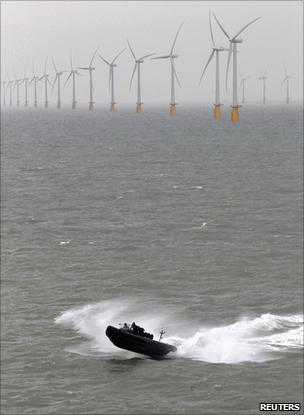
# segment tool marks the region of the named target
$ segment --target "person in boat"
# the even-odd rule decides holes
[[[130,328],[129,325],[125,322],[122,328],[125,330],[128,330],[129,332]]]
[[[134,334],[139,336],[148,338],[152,340],[153,339],[153,335],[145,332],[144,328],[141,327],[135,324],[135,322],[133,322],[131,326],[131,329]]]

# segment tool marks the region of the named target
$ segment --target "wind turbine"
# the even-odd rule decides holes
[[[200,84],[206,70],[214,55],[215,53],[216,59],[216,67],[215,94],[214,115],[218,120],[221,116],[221,106],[224,105],[220,103],[220,85],[219,64],[219,56],[220,52],[225,51],[229,51],[229,49],[219,46],[218,48],[215,44],[215,43],[212,30],[211,17],[211,12],[209,12],[209,26],[211,38],[213,46],[212,51],[206,64],[203,70],[199,83]]]
[[[13,85],[14,81],[9,78],[9,75],[7,75],[8,77],[9,94],[9,105],[11,108],[12,104],[12,95]]]
[[[114,68],[117,67],[117,63],[116,65],[115,62],[120,55],[124,52],[126,48],[125,48],[119,52],[114,58],[111,62],[108,61],[99,54],[98,55],[109,67],[109,86],[111,93],[111,97],[110,110],[111,112],[115,112],[116,109],[115,106],[116,103],[114,97]]]
[[[39,77],[35,75],[34,64],[33,62],[32,64],[33,78],[31,79],[29,83],[32,84],[30,83],[34,82],[34,107],[37,107],[37,82],[39,81]]]
[[[247,76],[249,77],[242,77],[241,73],[240,75],[241,79],[240,84],[241,87],[242,85],[242,104],[246,103],[245,102],[245,81],[251,77]]]
[[[177,54],[173,54],[173,52],[176,42],[179,33],[184,23],[182,22],[178,29],[173,42],[170,52],[170,54],[153,58],[150,59],[170,59],[171,69],[171,94],[170,111],[170,115],[175,115],[176,113],[176,106],[177,104],[175,100],[175,79],[180,87],[180,83],[176,73],[174,61],[178,56]]]
[[[77,70],[73,68],[72,55],[72,50],[70,53],[70,62],[71,70],[67,79],[64,85],[65,86],[68,82],[71,76],[72,76],[72,88],[73,94],[72,105],[72,109],[76,109],[76,102],[75,83],[75,79],[76,75],[81,76],[82,76]]]
[[[25,99],[24,106],[27,107],[28,105],[28,84],[29,78],[26,77],[26,67],[24,71],[24,76],[23,80],[25,87],[25,91],[24,95]]]
[[[88,67],[78,67],[77,69],[87,70],[89,71],[90,85],[90,94],[89,109],[90,111],[94,111],[93,92],[93,72],[95,69],[96,68],[92,66],[94,59],[99,48],[99,46],[95,51]]]
[[[140,70],[141,68],[140,64],[144,63],[144,59],[153,55],[155,55],[155,53],[151,53],[143,56],[141,58],[137,59],[131,47],[129,40],[127,39],[128,44],[135,61],[135,65],[134,68],[130,82],[130,86],[129,89],[131,89],[132,83],[136,71],[137,69],[137,95],[136,112],[139,113],[141,112],[142,101],[141,100],[141,74]]]
[[[246,28],[261,18],[261,16],[256,18],[248,23],[243,28],[239,30],[235,36],[230,37],[225,30],[218,20],[214,13],[214,17],[216,21],[226,37],[227,37],[230,43],[228,58],[227,62],[226,77],[226,89],[227,87],[228,75],[230,59],[233,53],[233,80],[232,84],[233,94],[231,116],[231,121],[239,121],[239,114],[238,109],[239,107],[238,103],[237,84],[237,44],[243,42],[243,39],[238,37]]]
[[[48,84],[52,85],[50,81],[49,82],[49,77],[50,75],[46,73],[47,64],[48,58],[46,58],[44,70],[44,74],[40,77],[40,81],[44,79],[45,89],[45,99],[44,108],[48,108]]]
[[[14,84],[14,89],[15,87],[17,88],[16,101],[16,106],[20,106],[20,88],[19,88],[21,84],[24,81],[21,79],[15,79]]]
[[[3,106],[6,106],[6,81],[1,81],[1,82],[3,86],[2,91],[3,89]]]
[[[266,81],[268,78],[266,77],[267,69],[267,67],[262,77],[259,77],[256,79],[264,81],[263,82],[263,96],[262,101],[264,105],[266,102]]]
[[[63,73],[67,72],[67,70],[59,71],[58,70],[55,64],[54,57],[52,60],[54,69],[56,74],[56,76],[54,80],[53,86],[53,88],[55,84],[57,79],[57,109],[60,109],[61,107],[61,89],[60,78]]]
[[[282,87],[285,82],[286,82],[286,104],[289,104],[290,100],[289,93],[289,79],[295,79],[297,78],[288,75],[287,72],[286,67],[284,67],[285,73],[285,77],[282,82],[281,85]]]

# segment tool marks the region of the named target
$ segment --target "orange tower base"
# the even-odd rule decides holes
[[[116,110],[115,104],[113,103],[111,103],[110,107],[110,111],[113,112],[117,111]]]
[[[141,113],[142,112],[141,105],[142,104],[136,104],[136,113]]]
[[[239,114],[238,107],[232,107],[231,114],[231,120],[236,122],[239,121]]]
[[[214,108],[214,117],[218,119],[222,118],[221,117],[221,105],[215,105]]]
[[[170,115],[176,115],[176,105],[175,104],[171,104],[170,107]]]

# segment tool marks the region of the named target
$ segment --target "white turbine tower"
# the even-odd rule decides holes
[[[17,88],[16,101],[16,106],[20,106],[20,86],[23,80],[21,79],[16,79],[14,82],[14,89],[15,87]]]
[[[292,79],[296,79],[295,77],[291,76],[290,77],[287,73],[286,67],[284,67],[285,73],[285,77],[282,82],[281,85],[282,87],[285,82],[286,82],[286,104],[289,104],[290,100],[290,97],[289,92],[290,94],[289,85],[289,80]]]
[[[57,80],[57,109],[60,109],[61,107],[61,88],[60,77],[61,77],[63,73],[67,72],[67,70],[59,71],[58,70],[56,66],[53,58],[52,60],[54,69],[56,74],[56,76],[54,80],[53,86],[53,88]]]
[[[27,78],[26,73],[26,69],[25,67],[24,73],[24,77],[22,81],[24,82],[25,89],[24,92],[24,100],[25,98],[24,106],[27,107],[28,105],[28,84],[29,78]]]
[[[262,77],[259,77],[256,79],[261,80],[262,80],[263,84],[262,82],[263,89],[262,102],[264,105],[266,102],[266,81],[268,78],[266,77],[267,69],[267,67]]]
[[[127,48],[125,48],[119,52],[114,58],[111,62],[108,61],[99,54],[98,55],[109,67],[109,86],[111,94],[111,98],[110,109],[111,112],[115,112],[116,108],[115,107],[116,101],[115,103],[114,92],[114,68],[117,67],[117,63],[116,65],[115,62],[118,58],[125,50]]]
[[[179,33],[184,23],[181,23],[181,24],[178,29],[173,42],[169,55],[159,56],[160,57],[151,58],[152,60],[159,59],[170,59],[171,69],[171,101],[169,105],[170,105],[170,115],[175,115],[176,113],[176,106],[177,104],[175,100],[175,79],[180,87],[181,86],[175,69],[174,58],[175,60],[178,56],[177,54],[173,54],[173,52],[176,42]]]
[[[241,73],[240,76],[241,79],[239,87],[240,86],[242,86],[242,104],[246,103],[245,102],[245,81],[251,77],[247,76],[249,77],[242,77]]]
[[[8,80],[9,92],[9,105],[11,108],[12,104],[12,99],[13,85],[14,81],[9,78],[9,74],[8,76]]]
[[[233,53],[233,83],[232,81],[233,97],[232,101],[231,120],[234,121],[239,121],[239,114],[238,110],[239,106],[238,102],[237,85],[238,85],[237,80],[237,44],[243,42],[242,38],[238,37],[246,28],[261,18],[261,16],[251,21],[247,24],[240,30],[239,30],[235,36],[230,37],[225,30],[218,20],[214,13],[214,17],[216,21],[226,37],[227,37],[230,43],[228,58],[227,62],[226,77],[226,89],[227,87],[228,75],[230,59]]]
[[[153,55],[155,55],[155,53],[151,53],[143,56],[141,58],[137,59],[131,47],[129,40],[127,39],[128,44],[135,61],[135,64],[130,83],[129,89],[131,90],[132,82],[136,71],[137,69],[137,95],[136,112],[139,113],[141,112],[141,107],[143,103],[142,104],[141,97],[141,64],[144,63],[144,59]]]
[[[45,99],[44,108],[48,108],[48,84],[52,85],[50,81],[49,82],[49,77],[50,75],[46,73],[47,63],[48,58],[46,58],[44,70],[44,74],[41,76],[39,80],[43,80],[44,78],[45,90]]]
[[[3,93],[3,106],[6,106],[6,81],[1,81],[2,85],[3,85],[2,89]]]
[[[213,46],[211,54],[203,70],[199,83],[200,84],[206,70],[214,55],[215,53],[216,59],[216,65],[215,72],[216,70],[215,85],[215,95],[214,112],[214,116],[219,119],[221,116],[221,106],[224,105],[220,103],[220,89],[219,60],[219,56],[220,52],[225,51],[229,51],[229,49],[219,46],[218,48],[215,44],[215,43],[212,30],[211,18],[211,14],[209,11],[209,25],[211,38]]]
[[[82,76],[75,68],[74,70],[72,59],[72,52],[71,50],[70,57],[70,62],[71,70],[65,83],[64,86],[67,84],[71,76],[72,76],[72,91],[73,95],[72,100],[72,109],[76,109],[76,102],[77,104],[76,97],[76,92],[75,79],[76,75],[81,76]]]
[[[99,48],[99,46],[95,51],[88,67],[78,67],[77,69],[87,70],[89,71],[90,87],[89,85],[90,91],[89,111],[94,111],[93,91],[93,72],[95,69],[96,68],[92,66],[94,59]]]
[[[30,81],[29,83],[30,85],[33,81],[34,83],[34,107],[37,107],[37,82],[39,81],[39,77],[35,75],[34,64],[34,62],[32,65],[33,77]]]

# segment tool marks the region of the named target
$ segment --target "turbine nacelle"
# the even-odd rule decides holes
[[[241,38],[234,38],[229,41],[232,43],[242,43],[243,41],[243,39]]]

